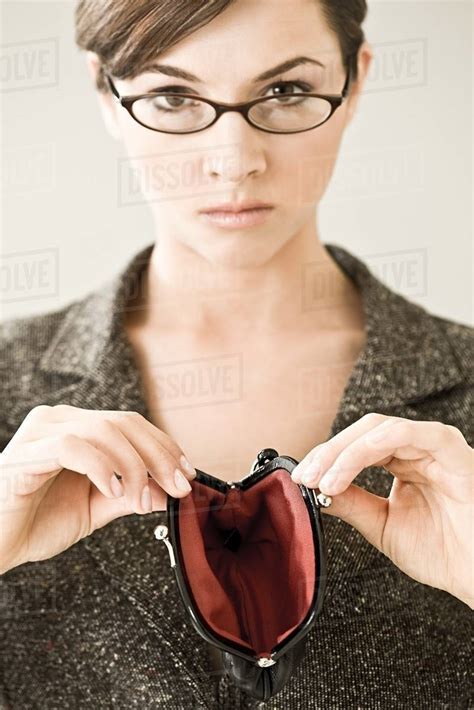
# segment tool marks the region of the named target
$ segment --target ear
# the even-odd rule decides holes
[[[365,40],[359,48],[357,64],[358,66],[358,74],[357,81],[352,83],[347,100],[346,121],[346,125],[350,123],[355,113],[359,100],[361,94],[366,81],[369,70],[373,57],[373,52],[370,44]]]
[[[112,94],[109,90],[105,93],[96,89],[99,106],[107,131],[115,140],[121,140],[121,134],[120,127],[117,115],[117,111],[118,105],[114,99]],[[86,65],[95,87],[96,85],[96,78],[99,72],[101,62],[96,53],[90,51],[86,51]]]

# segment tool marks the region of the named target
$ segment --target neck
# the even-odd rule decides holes
[[[144,270],[142,287],[127,318],[129,327],[144,328],[150,331],[168,333],[185,330],[195,340],[211,340],[223,343],[242,343],[243,338],[250,338],[304,333],[308,328],[322,330],[338,330],[354,327],[354,319],[360,326],[361,306],[358,289],[333,260],[319,240],[315,225],[309,225],[290,240],[270,259],[263,264],[234,268],[211,263],[195,251],[178,241],[160,237],[152,252],[148,269]]]

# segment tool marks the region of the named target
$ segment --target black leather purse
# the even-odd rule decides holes
[[[167,512],[168,525],[158,525],[154,530],[155,537],[166,544],[181,597],[195,629],[206,641],[221,650],[224,670],[242,690],[255,699],[265,701],[280,691],[301,661],[308,632],[321,611],[326,581],[325,547],[320,507],[331,505],[331,498],[294,482],[289,474],[299,462],[289,456],[281,456],[273,449],[262,449],[253,463],[250,474],[239,481],[226,482],[196,468],[197,477],[191,481],[192,491],[182,499],[168,495]]]

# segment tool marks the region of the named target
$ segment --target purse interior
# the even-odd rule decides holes
[[[192,481],[193,492],[180,499],[178,520],[183,564],[188,583],[188,591],[211,630],[223,637],[246,647],[257,656],[270,654],[274,646],[282,641],[304,620],[313,602],[316,570],[315,551],[310,515],[300,490],[285,469],[277,469],[244,491],[234,487],[224,494],[196,480]]]

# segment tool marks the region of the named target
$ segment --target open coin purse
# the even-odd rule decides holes
[[[307,634],[321,610],[326,580],[324,539],[320,507],[330,505],[331,498],[292,481],[290,474],[299,461],[287,456],[281,456],[273,449],[263,449],[257,456],[249,474],[239,481],[225,482],[196,468],[197,477],[191,481],[192,491],[182,499],[168,495],[167,512],[168,525],[158,525],[154,531],[155,537],[166,544],[181,597],[196,631],[209,643],[221,650],[224,670],[242,690],[258,700],[266,700],[279,692],[291,676],[302,658]]]

